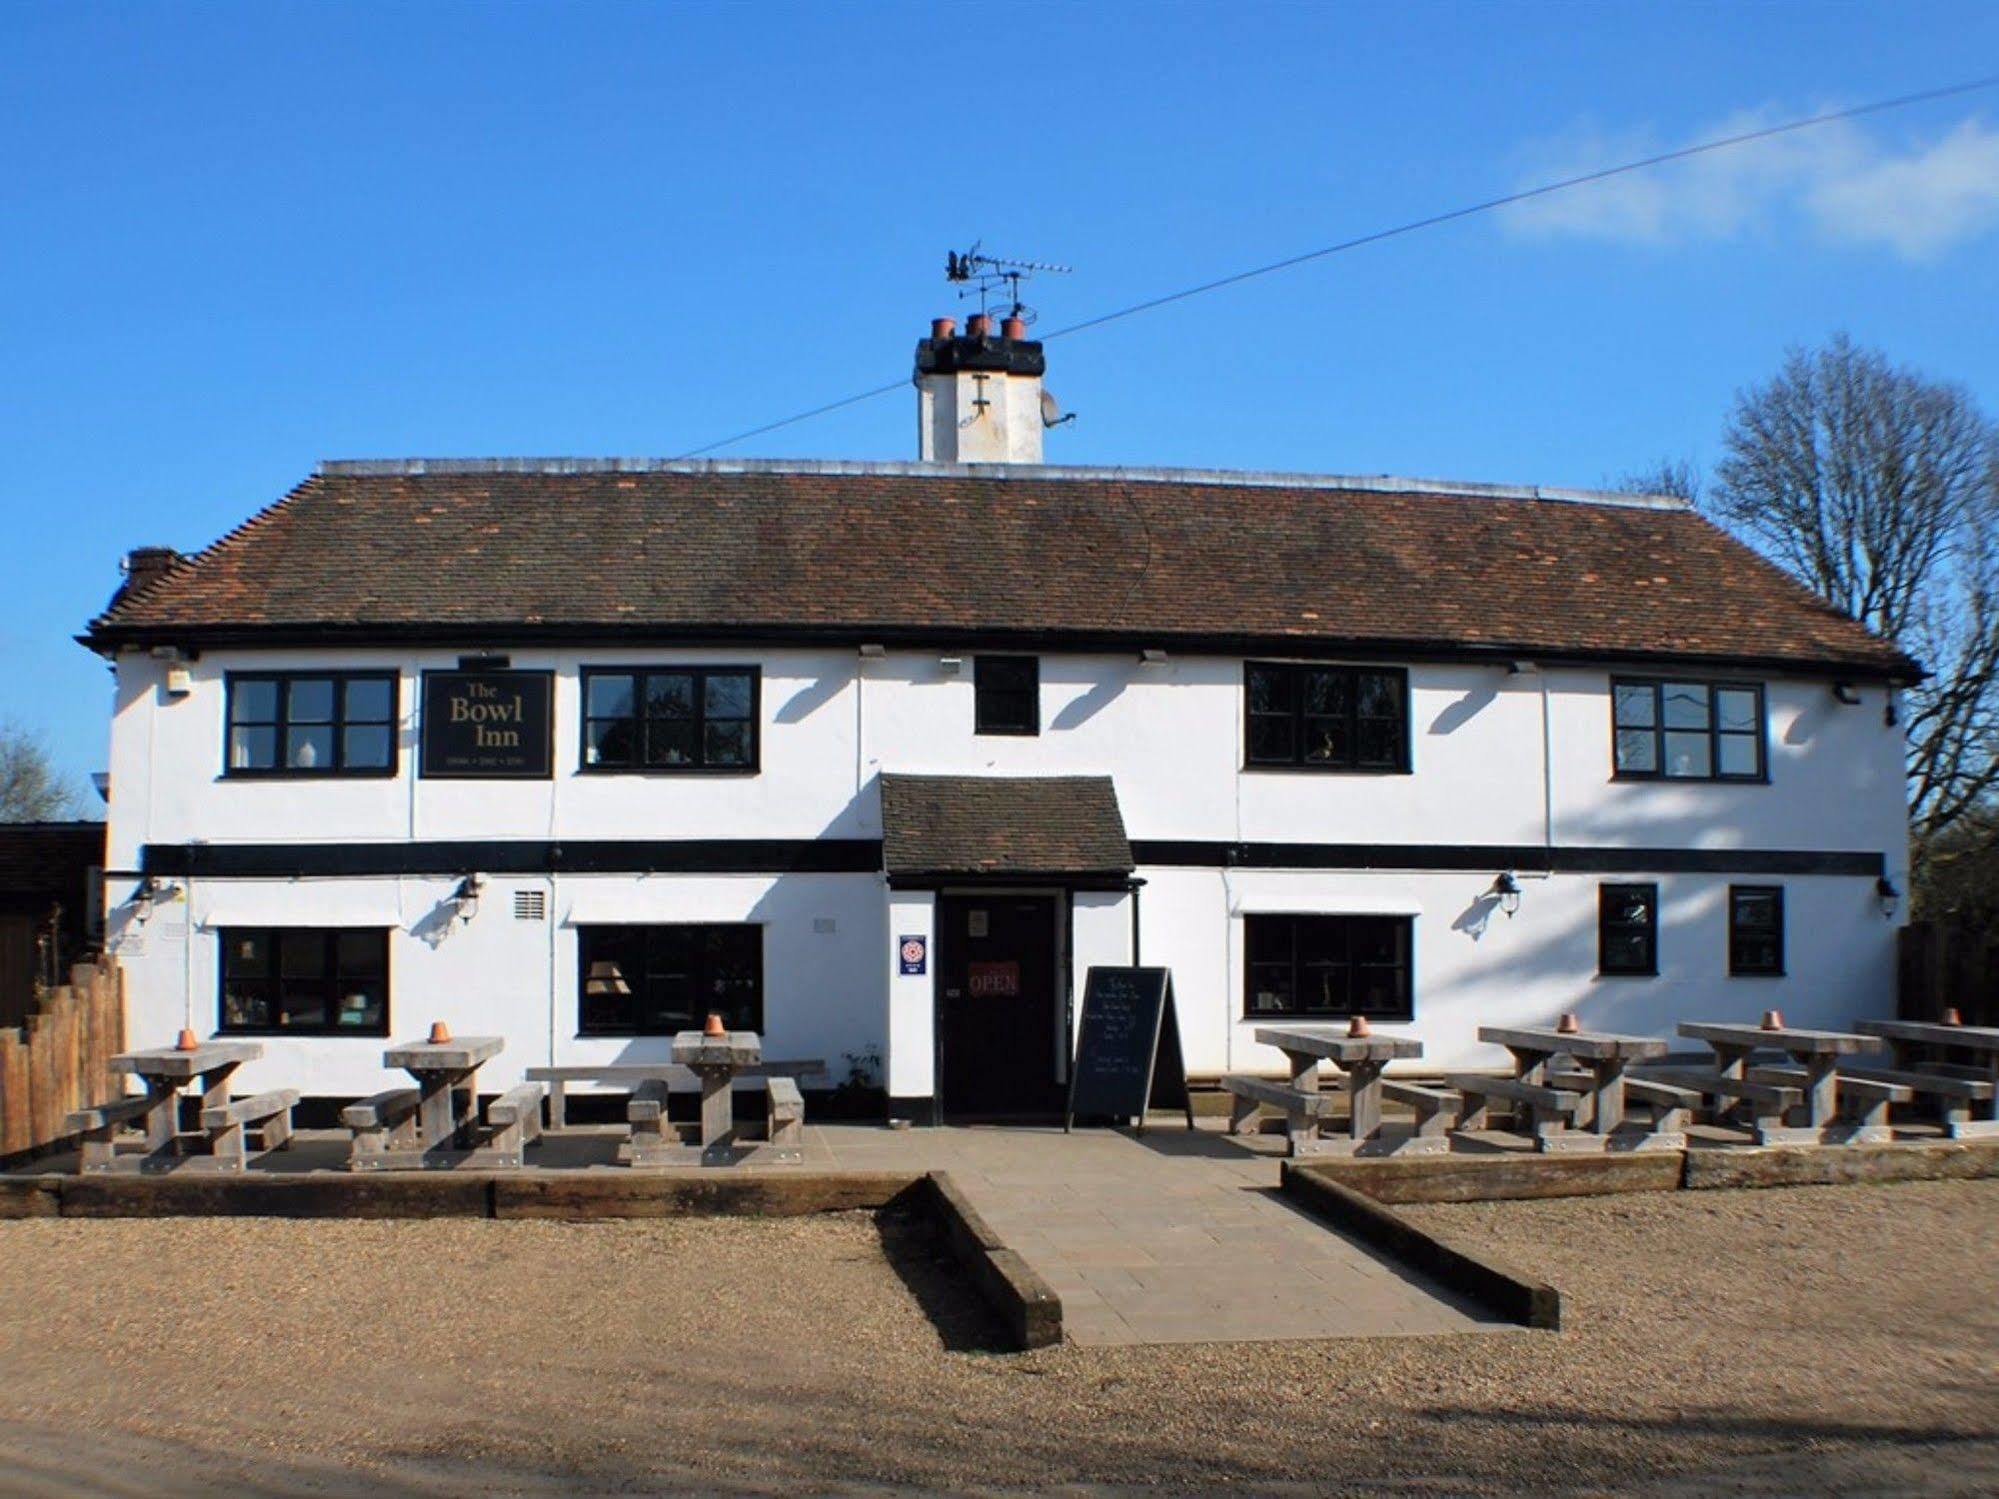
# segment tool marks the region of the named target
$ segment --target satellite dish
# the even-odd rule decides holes
[[[1044,428],[1052,428],[1075,420],[1075,413],[1063,414],[1053,394],[1044,388],[1040,396],[1040,411]]]

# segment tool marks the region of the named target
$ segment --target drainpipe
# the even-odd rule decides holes
[[[1141,965],[1140,892],[1147,882],[1144,878],[1134,876],[1128,880],[1127,889],[1131,899],[1131,916],[1130,963],[1133,968]]]

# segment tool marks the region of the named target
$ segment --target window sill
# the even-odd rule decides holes
[[[1766,786],[1772,783],[1768,774],[1753,776],[1675,776],[1658,773],[1614,771],[1611,779],[1613,783],[1654,784],[1700,786]]]
[[[760,774],[760,766],[622,766],[582,765],[577,768],[577,775],[593,778],[625,776],[670,778],[687,776],[696,777],[733,777],[749,778]]]
[[[246,1027],[218,1028],[214,1033],[218,1038],[231,1039],[237,1038],[337,1040],[343,1039],[379,1041],[389,1039],[389,1029],[338,1029],[291,1027]]]
[[[1410,767],[1355,767],[1275,762],[1246,762],[1240,767],[1241,773],[1304,774],[1326,776],[1377,777],[1408,776],[1414,774]]]
[[[1653,979],[1659,976],[1657,968],[1650,970],[1599,970],[1596,977],[1600,979]]]
[[[396,766],[383,769],[349,770],[345,769],[329,770],[287,768],[264,770],[226,769],[215,778],[224,782],[314,780],[339,781],[396,779],[401,772]]]
[[[1744,971],[1729,970],[1728,977],[1732,979],[1780,979],[1788,977],[1787,971],[1781,970],[1766,970]]]
[[[1040,728],[1015,728],[975,727],[975,737],[1004,737],[1017,738],[1040,737]]]
[[[1237,1023],[1248,1025],[1272,1023],[1334,1025],[1343,1024],[1352,1018],[1352,1012],[1344,1011],[1333,1012],[1329,1011],[1300,1012],[1296,1011],[1261,1011],[1244,1014]],[[1363,1016],[1372,1024],[1396,1025],[1414,1023],[1413,1010],[1388,1014],[1368,1012]]]

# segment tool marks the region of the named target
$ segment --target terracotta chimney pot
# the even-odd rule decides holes
[[[1768,1031],[1780,1030],[1784,1028],[1784,1022],[1781,1010],[1771,1009],[1764,1012],[1761,1022],[1761,1029]]]
[[[1578,1016],[1572,1012],[1561,1014],[1557,1023],[1556,1029],[1559,1034],[1570,1035],[1579,1033],[1581,1029]]]
[[[1348,1034],[1350,1038],[1366,1038],[1371,1036],[1371,1024],[1365,1016],[1355,1015],[1350,1020]]]
[[[969,316],[967,320],[967,338],[983,340],[990,335],[991,321],[988,314],[980,313]]]
[[[451,1033],[447,1024],[441,1021],[433,1021],[430,1027],[428,1035],[428,1044],[445,1044],[451,1040]]]
[[[721,1015],[716,1012],[708,1012],[704,1026],[703,1033],[705,1037],[717,1038],[725,1036],[727,1032]]]
[[[198,1049],[199,1041],[193,1029],[184,1028],[179,1031],[175,1045],[175,1050],[183,1052],[190,1052]]]
[[[1024,340],[1027,335],[1027,326],[1023,318],[1017,317],[1007,317],[1002,324],[1002,336],[1006,339],[1012,341]]]
[[[956,324],[955,319],[947,317],[941,317],[932,319],[931,326],[931,338],[936,341],[942,341],[951,339],[955,333]]]

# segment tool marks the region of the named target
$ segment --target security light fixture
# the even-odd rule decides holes
[[[939,666],[942,673],[947,676],[957,676],[962,674],[964,665],[963,657],[956,655],[944,655],[939,658]]]
[[[485,884],[483,877],[476,873],[467,873],[458,884],[451,897],[456,909],[456,913],[461,921],[469,922],[476,913],[481,893]]]
[[[858,649],[859,655],[865,659],[882,659],[885,655],[885,648],[882,644],[870,642],[861,644]]]
[[[1884,918],[1892,920],[1897,911],[1901,897],[1901,892],[1886,875],[1878,876],[1875,885],[1876,894]]]
[[[1167,652],[1160,648],[1144,648],[1139,653],[1141,662],[1147,665],[1162,665],[1168,660]]]
[[[1504,913],[1510,918],[1518,911],[1521,901],[1521,887],[1513,871],[1501,872],[1492,884],[1491,891],[1497,898]]]

